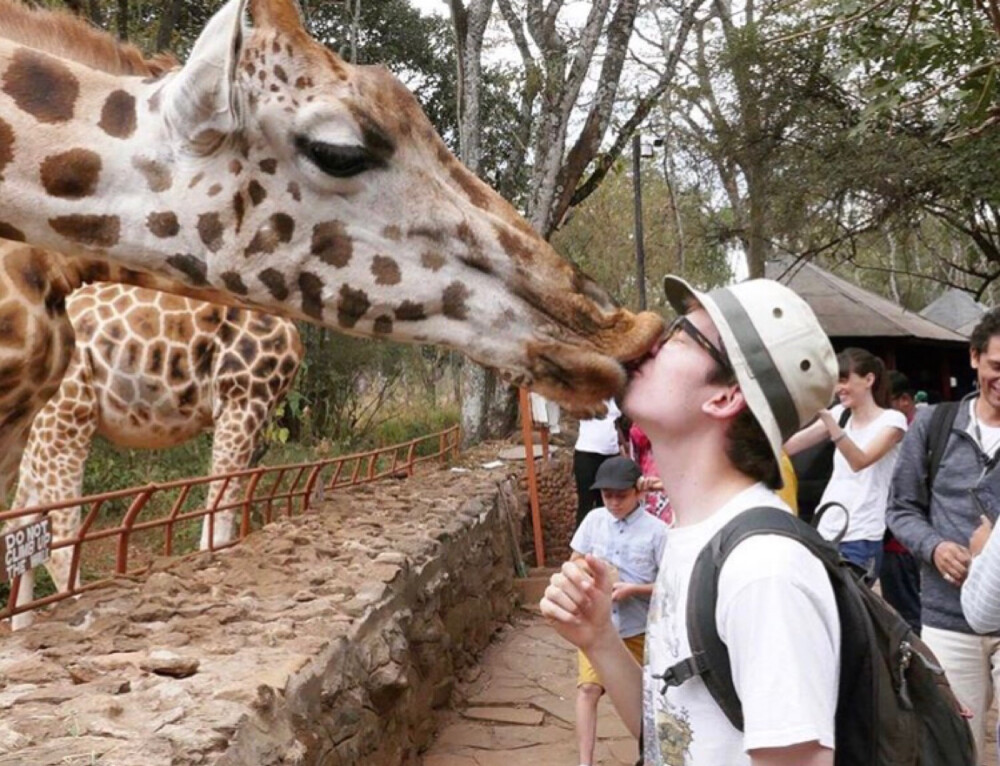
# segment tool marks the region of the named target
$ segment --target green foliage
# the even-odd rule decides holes
[[[576,209],[566,224],[553,237],[552,244],[562,254],[575,262],[625,306],[638,307],[638,279],[635,253],[632,175],[621,162],[609,174],[602,185]],[[660,286],[665,273],[682,274],[700,285],[713,286],[729,281],[730,273],[724,247],[708,228],[710,221],[703,213],[702,206],[706,201],[695,189],[678,194],[684,241],[683,265],[678,247],[678,234],[670,202],[669,191],[658,163],[650,161],[642,165],[642,191],[644,218],[647,304],[654,309],[665,308],[665,300]]]

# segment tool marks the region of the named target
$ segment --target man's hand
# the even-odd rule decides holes
[[[980,526],[975,530],[970,539],[969,550],[972,557],[978,556],[985,545],[992,531],[992,524],[985,515],[980,515]]]
[[[968,549],[954,542],[947,541],[940,543],[933,551],[933,563],[945,580],[950,583],[957,586],[961,584],[967,575],[971,557]]]
[[[579,648],[585,650],[610,631],[617,635],[611,619],[612,585],[607,564],[595,557],[588,555],[584,558],[564,563],[560,571],[552,575],[539,609],[560,635]]]

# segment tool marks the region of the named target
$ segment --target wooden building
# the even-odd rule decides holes
[[[851,283],[812,263],[804,262],[796,265],[790,260],[778,260],[767,263],[766,275],[788,285],[807,301],[838,351],[851,346],[863,348],[881,357],[889,369],[898,369],[907,375],[914,389],[927,391],[931,402],[957,398],[972,390],[976,378],[970,367],[967,337],[899,306],[891,301]]]

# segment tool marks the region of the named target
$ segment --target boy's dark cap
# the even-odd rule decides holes
[[[597,471],[594,483],[592,484],[591,489],[624,489],[635,488],[638,480],[642,475],[639,467],[633,460],[620,456],[610,458],[602,463]]]

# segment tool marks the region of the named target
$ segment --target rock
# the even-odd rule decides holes
[[[145,659],[140,662],[140,669],[159,675],[180,678],[185,678],[193,675],[197,672],[199,665],[199,660],[178,655],[166,650],[157,649],[151,651]]]

